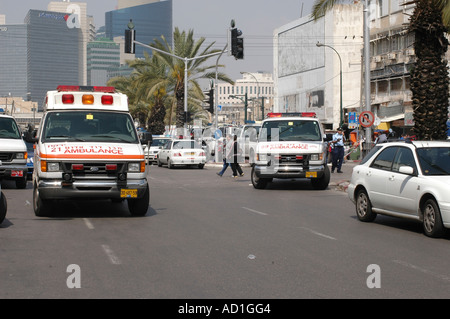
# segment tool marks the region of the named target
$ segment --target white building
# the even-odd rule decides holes
[[[340,125],[341,106],[340,99],[341,83],[340,79],[341,59],[342,63],[342,104],[343,122],[345,122],[346,109],[359,107],[361,102],[361,60],[363,41],[363,12],[362,3],[344,4],[337,5],[322,18],[316,21],[308,16],[296,20],[279,28],[274,31],[274,85],[275,89],[274,106],[274,112],[315,112],[327,129],[336,128]],[[318,42],[326,46],[317,47]]]
[[[219,122],[226,123],[244,124],[245,120],[245,94],[247,97],[247,121],[261,121],[267,113],[272,111],[273,103],[273,81],[272,74],[265,72],[250,73],[248,72],[241,72],[244,78],[236,80],[234,85],[223,83],[218,83],[218,100],[221,110],[218,114]],[[264,105],[264,110],[260,107]]]

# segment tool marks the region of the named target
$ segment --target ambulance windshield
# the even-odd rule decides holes
[[[264,122],[260,133],[260,141],[321,141],[322,139],[318,121],[298,120],[280,120]]]
[[[73,111],[65,112],[50,112],[45,121],[43,128],[43,141],[48,142],[73,141],[127,143],[139,143],[138,137],[136,131],[133,121],[130,115],[126,113],[108,112]]]

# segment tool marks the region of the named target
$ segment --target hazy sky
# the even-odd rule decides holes
[[[252,72],[263,71],[273,72],[273,52],[272,43],[273,31],[277,28],[296,19],[310,14],[313,0],[210,0],[173,0],[173,26],[185,31],[192,29],[196,38],[205,37],[208,44],[215,41],[214,49],[223,49],[226,43],[227,33],[232,18],[236,21],[236,26],[243,31],[245,60],[234,60],[235,57],[223,56],[219,62],[226,65],[224,72],[234,79],[242,78],[240,71]],[[29,9],[46,10],[50,0],[0,0],[0,14],[6,15],[6,24],[22,23]],[[93,16],[97,27],[104,26],[104,12],[114,10],[117,4],[117,0],[87,0],[78,2],[86,2],[88,14]],[[215,64],[215,59],[211,58],[211,64]]]

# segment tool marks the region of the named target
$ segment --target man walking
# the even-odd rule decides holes
[[[337,173],[342,173],[341,169],[343,161],[344,155],[344,147],[345,137],[343,133],[343,128],[339,127],[336,134],[333,135],[333,138],[331,143],[333,148],[332,151],[332,167],[331,172],[334,173],[334,171],[337,167]]]

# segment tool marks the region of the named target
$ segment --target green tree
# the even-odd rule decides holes
[[[448,118],[448,108],[449,88],[447,62],[444,57],[448,47],[448,42],[444,34],[450,25],[450,0],[412,0],[409,4],[413,3],[416,5],[413,14],[410,19],[409,31],[414,33],[415,37],[414,49],[417,57],[415,66],[411,73],[411,86],[415,123],[414,130],[420,140],[446,139],[446,122]],[[312,17],[316,20],[323,16],[338,3],[350,2],[343,0],[316,0],[313,6]]]
[[[179,28],[175,28],[173,36],[173,46],[167,42],[164,36],[161,36],[161,40],[156,39],[153,46],[158,49],[182,58],[192,58],[207,55],[213,53],[220,52],[220,50],[211,49],[215,42],[203,48],[205,38],[202,37],[195,42],[194,37],[193,30],[180,32]],[[184,61],[162,53],[154,52],[155,56],[166,64],[168,68],[168,76],[174,84],[173,90],[176,101],[176,127],[183,127],[184,123],[184,102],[185,96],[184,92],[185,74],[184,76],[185,65]],[[210,57],[205,57],[192,60],[187,63],[189,86],[189,91],[193,99],[197,99],[203,95],[198,79],[215,79],[215,65],[204,66]],[[218,73],[218,79],[233,84],[235,83],[229,77],[222,73]]]

